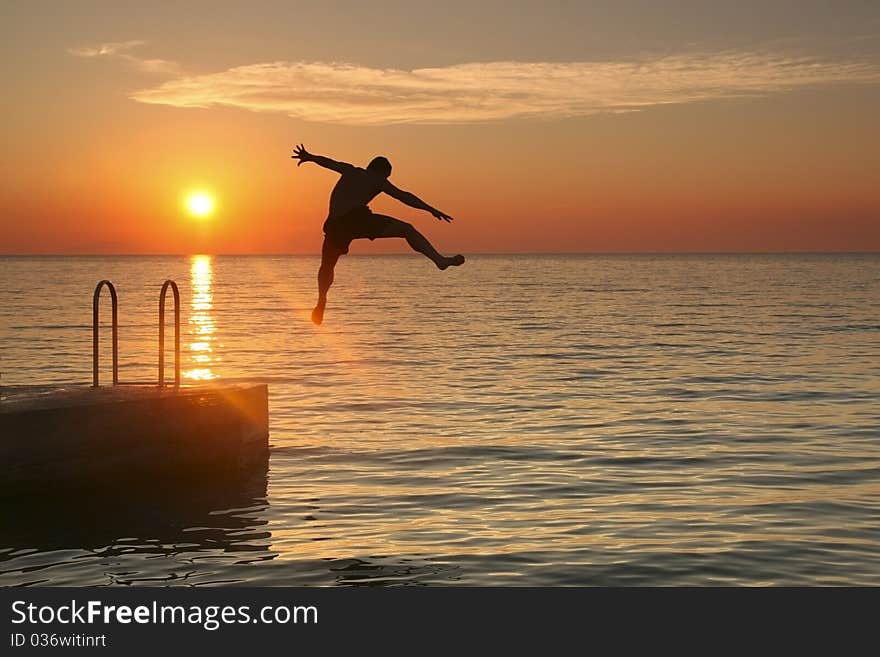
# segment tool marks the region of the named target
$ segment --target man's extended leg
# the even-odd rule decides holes
[[[330,243],[325,236],[322,248],[322,258],[320,267],[318,273],[318,301],[316,306],[312,312],[312,321],[316,324],[321,324],[322,322],[327,299],[327,293],[334,280],[334,269],[338,259],[343,253],[338,247]]]
[[[423,254],[434,262],[439,269],[444,270],[450,266],[457,266],[464,263],[464,257],[460,255],[446,257],[439,253],[421,233],[410,224],[384,215],[378,215],[388,220],[386,228],[383,232],[382,237],[404,237],[412,249]]]

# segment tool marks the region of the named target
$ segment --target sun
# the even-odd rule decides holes
[[[193,192],[186,197],[186,206],[191,215],[201,218],[209,216],[213,212],[215,204],[213,197],[209,194],[205,192]]]

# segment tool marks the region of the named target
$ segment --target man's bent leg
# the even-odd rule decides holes
[[[322,258],[320,267],[318,273],[318,301],[316,306],[312,312],[312,321],[316,324],[322,323],[327,297],[327,293],[333,282],[334,278],[334,269],[338,259],[343,253],[338,246],[330,243],[325,236],[322,248]]]
[[[388,226],[383,232],[382,237],[403,237],[414,251],[421,253],[433,261],[438,268],[444,270],[450,266],[456,266],[464,263],[464,256],[458,255],[451,257],[446,257],[439,253],[423,235],[410,224],[390,217],[385,217],[388,221]]]

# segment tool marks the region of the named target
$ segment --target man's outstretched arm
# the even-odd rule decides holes
[[[394,198],[411,207],[429,212],[439,220],[451,222],[454,218],[429,205],[412,193],[402,190],[393,185],[390,181],[386,181],[383,187],[383,191]]]
[[[294,153],[291,157],[299,160],[297,167],[306,162],[313,162],[323,167],[337,172],[341,174],[355,167],[348,163],[336,161],[326,157],[309,153],[301,143],[294,148]]]

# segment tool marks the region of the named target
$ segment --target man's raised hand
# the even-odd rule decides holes
[[[436,209],[432,209],[431,214],[439,220],[443,220],[447,222],[453,221],[452,217]]]
[[[313,157],[311,153],[306,150],[303,144],[300,144],[294,148],[294,153],[291,157],[294,159],[298,159],[299,161],[297,165],[298,166],[305,162],[312,161]]]

